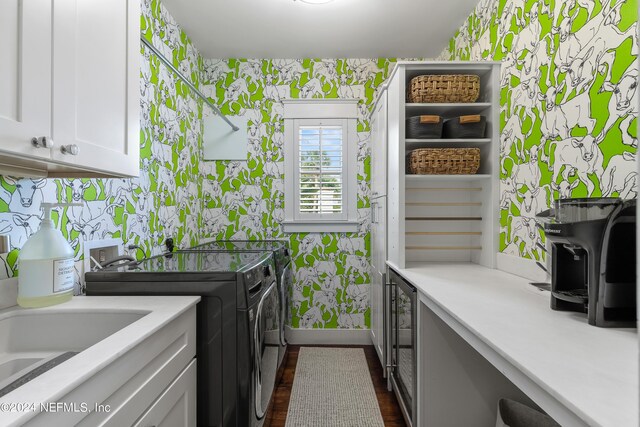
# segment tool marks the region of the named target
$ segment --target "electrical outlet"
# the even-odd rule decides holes
[[[91,257],[100,263],[107,261],[123,254],[124,253],[122,240],[116,239],[103,239],[101,240],[91,240],[84,242],[84,271],[89,272],[95,265],[93,261],[91,261]]]

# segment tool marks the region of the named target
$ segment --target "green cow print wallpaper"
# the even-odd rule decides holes
[[[18,179],[3,176],[0,182],[0,232],[10,235],[13,251],[0,257],[3,266],[0,277],[16,275],[19,249],[39,225],[41,214],[39,207],[41,201],[84,201],[84,207],[71,207],[54,212],[54,219],[76,252],[77,283],[81,286],[83,241],[105,238],[123,239],[125,246],[138,246],[130,251],[138,258],[162,253],[165,237],[174,237],[178,247],[188,247],[206,238],[233,239],[277,238],[290,240],[295,262],[295,284],[291,322],[295,327],[316,328],[366,328],[369,324],[368,315],[369,251],[368,242],[369,216],[369,153],[367,116],[378,87],[386,79],[392,60],[385,59],[227,60],[204,60],[162,4],[156,0],[143,0],[141,26],[143,34],[185,75],[228,115],[242,115],[249,118],[249,155],[246,162],[203,162],[202,154],[203,108],[207,108],[147,49],[141,49],[141,176],[136,179]],[[282,99],[290,97],[356,98],[360,100],[360,117],[358,125],[358,211],[361,224],[359,232],[351,234],[283,234],[279,224],[283,214],[283,158]]]
[[[141,48],[141,173],[137,179],[32,179],[0,177],[0,233],[10,235],[12,250],[0,256],[0,278],[17,275],[19,250],[40,223],[42,201],[83,201],[85,206],[58,209],[53,218],[76,252],[78,285],[80,293],[84,241],[105,238],[121,239],[132,254],[139,258],[162,253],[164,238],[173,237],[178,247],[192,246],[206,239],[286,239],[291,244],[295,276],[290,321],[294,328],[369,328],[369,231],[370,153],[368,116],[378,92],[393,66],[395,59],[203,59],[182,29],[158,0],[142,0],[142,34],[226,114],[248,119],[248,156],[246,161],[203,161],[204,112],[207,107],[148,50]],[[531,218],[558,197],[614,195],[637,197],[637,177],[635,170],[637,105],[635,101],[637,69],[636,0],[556,0],[482,0],[441,55],[440,59],[502,60],[501,119],[501,252],[528,258],[542,258],[537,243],[545,241]],[[352,233],[283,233],[280,225],[284,215],[283,172],[284,157],[283,98],[347,98],[359,100],[357,162],[359,231]]]
[[[370,262],[369,239],[369,201],[370,163],[368,114],[380,86],[386,79],[393,61],[388,59],[286,59],[261,60],[245,59],[214,60],[204,59],[202,90],[226,114],[248,117],[249,153],[247,162],[205,162],[206,173],[203,189],[205,204],[203,222],[212,237],[238,239],[289,239],[295,264],[292,316],[292,326],[304,328],[369,328],[369,309],[368,294]],[[288,98],[359,98],[358,141],[358,210],[360,225],[358,233],[283,234],[279,223],[284,219],[283,150],[284,139],[281,101]]]
[[[638,115],[636,82],[638,71],[636,60],[638,45],[636,37],[637,4],[635,0],[534,1],[520,0],[482,0],[441,55],[439,59],[482,60],[502,60],[501,81],[501,223],[500,248],[502,252],[523,257],[540,259],[543,255],[536,245],[545,239],[532,221],[536,213],[547,208],[553,200],[562,197],[613,196],[637,198],[637,177],[635,162],[637,145],[636,124]]]

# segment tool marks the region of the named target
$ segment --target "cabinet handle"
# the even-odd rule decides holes
[[[33,137],[31,141],[32,145],[37,148],[51,148],[55,145],[52,139],[45,136],[41,136],[43,137]]]
[[[61,152],[64,154],[70,155],[74,155],[75,156],[79,154],[79,148],[78,146],[74,144],[69,144],[71,145],[65,145],[61,146]]]
[[[373,224],[377,223],[377,202],[373,202],[371,205],[371,221]]]

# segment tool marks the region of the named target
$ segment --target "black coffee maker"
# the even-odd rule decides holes
[[[584,198],[580,199],[560,199],[555,202],[553,208],[537,214],[538,223],[552,244],[552,259],[551,308],[555,310],[585,312],[589,324],[604,327],[636,327],[636,200],[625,201],[617,198]]]

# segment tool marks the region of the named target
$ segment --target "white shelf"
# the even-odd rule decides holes
[[[388,137],[388,184],[387,197],[388,231],[388,259],[402,266],[408,261],[467,261],[490,267],[495,266],[495,255],[498,251],[499,181],[499,112],[500,68],[497,62],[423,62],[399,65],[395,68],[387,87],[389,132]],[[476,103],[406,103],[406,95],[411,79],[419,75],[431,75],[436,74],[477,74],[480,78],[480,94]],[[406,173],[407,153],[418,148],[479,148],[481,159],[479,173],[471,175],[414,175]],[[406,119],[413,116],[426,115],[438,115],[446,119],[478,113],[486,118],[486,133],[480,138],[445,138],[437,137],[411,138],[406,132]],[[444,230],[459,233],[475,231],[483,234],[445,236],[433,233]]]
[[[399,68],[405,69],[407,80],[419,75],[428,74],[458,74],[462,73],[477,74],[481,77],[490,73],[495,65],[501,63],[497,61],[436,61],[431,60],[427,61],[398,61],[390,72],[389,81],[393,78]]]
[[[412,142],[437,143],[441,143],[452,142],[450,143],[465,142],[486,143],[491,142],[491,138],[462,138],[458,139],[448,138],[441,138],[439,139],[405,139],[406,142]]]
[[[422,114],[437,114],[443,116],[456,116],[468,114],[477,114],[482,113],[491,108],[492,104],[490,103],[481,103],[406,103],[406,116],[409,117]]]
[[[474,139],[476,138],[454,139],[441,139],[405,139],[405,150],[413,150],[419,148],[470,148],[490,143],[492,139],[488,138]]]
[[[418,175],[409,174],[405,175],[406,183],[422,183],[434,181],[478,181],[491,179],[492,175],[488,174],[460,175]]]
[[[416,246],[409,245],[405,246],[405,250],[435,250],[439,251],[446,250],[482,250],[482,246]]]

